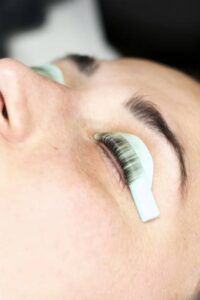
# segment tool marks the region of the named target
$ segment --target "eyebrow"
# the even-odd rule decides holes
[[[185,151],[183,146],[180,142],[178,138],[173,132],[170,128],[163,116],[157,107],[157,105],[152,102],[148,100],[144,100],[142,95],[135,95],[130,98],[123,104],[128,111],[135,117],[142,122],[151,129],[155,131],[165,138],[172,147],[174,151],[179,162],[181,178],[181,194],[186,189],[187,183],[187,174],[185,161],[184,157]]]
[[[68,54],[68,55],[63,58],[66,59],[67,59],[74,63],[76,67],[77,67],[80,72],[87,76],[90,76],[94,74],[98,69],[100,65],[99,64],[96,58],[92,56],[77,54]]]

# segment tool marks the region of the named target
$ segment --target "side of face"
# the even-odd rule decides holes
[[[0,162],[1,166],[0,179],[0,245],[0,294],[4,300],[13,299],[96,299],[125,299],[171,300],[187,298],[196,288],[200,274],[200,261],[198,255],[200,248],[199,226],[200,220],[199,187],[198,183],[200,175],[198,165],[200,150],[198,133],[200,105],[199,99],[200,91],[199,84],[179,72],[146,61],[123,59],[109,62],[101,61],[99,69],[91,76],[84,75],[68,60],[60,60],[55,63],[64,71],[66,85],[61,85],[35,73],[27,67],[15,61],[7,59],[0,62],[0,88],[2,97],[1,105],[6,105],[8,120],[1,114],[0,125]],[[139,136],[147,145],[154,160],[154,168],[153,191],[161,211],[161,217],[151,222],[142,223],[135,208],[128,188],[122,189],[118,177],[103,156],[93,138],[95,132],[128,132]],[[149,97],[147,98],[156,103],[167,117],[171,126],[185,144],[189,184],[187,197],[183,202],[177,190],[179,176],[178,165],[169,145],[127,114],[122,107],[122,102],[133,94],[139,92]]]

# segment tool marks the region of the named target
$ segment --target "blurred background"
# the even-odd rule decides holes
[[[0,57],[8,56],[19,60],[29,65],[35,65],[46,62],[70,53],[76,53],[93,55],[103,59],[115,58],[121,56],[130,56],[143,57],[159,61],[178,68],[200,79],[200,62],[199,58],[200,48],[200,0],[194,0],[118,0],[0,0]]]
[[[0,23],[1,32],[0,36],[1,42],[1,57],[8,56],[19,60],[27,64],[38,64],[46,62],[69,53],[77,53],[94,55],[100,58],[104,58],[108,59],[118,56],[117,52],[105,40],[98,4],[96,0],[0,0]]]

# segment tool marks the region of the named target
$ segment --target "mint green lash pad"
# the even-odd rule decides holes
[[[153,160],[151,155],[147,147],[142,140],[138,137],[130,134],[119,132],[116,133],[119,134],[123,136],[132,146],[139,158],[146,178],[150,184],[150,186],[152,186],[153,180]]]
[[[129,185],[130,190],[137,209],[140,216],[143,222],[149,221],[156,218],[160,216],[160,212],[153,194],[151,189],[152,185],[153,177],[153,160],[151,155],[148,149],[142,140],[138,137],[134,135],[123,133],[116,133],[122,135],[131,145],[138,156],[143,169],[143,173],[134,181]]]
[[[58,82],[58,83],[65,84],[63,73],[60,68],[53,64],[52,64],[49,63],[38,66],[35,66],[31,67],[32,70],[42,75],[54,80]]]

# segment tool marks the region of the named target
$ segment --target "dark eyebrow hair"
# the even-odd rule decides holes
[[[92,56],[77,54],[69,54],[63,58],[66,59],[67,59],[73,62],[79,70],[82,73],[87,76],[91,76],[92,75],[96,72],[99,67],[99,64],[96,58]]]
[[[183,147],[177,137],[172,131],[169,127],[166,121],[160,111],[158,110],[157,105],[150,101],[144,100],[142,96],[135,95],[131,97],[128,101],[124,103],[125,108],[135,117],[139,120],[143,121],[147,126],[160,134],[166,139],[173,148],[178,159],[180,167],[181,181],[181,190],[182,196],[184,191],[186,188],[187,178],[187,174],[184,156],[185,151]]]

